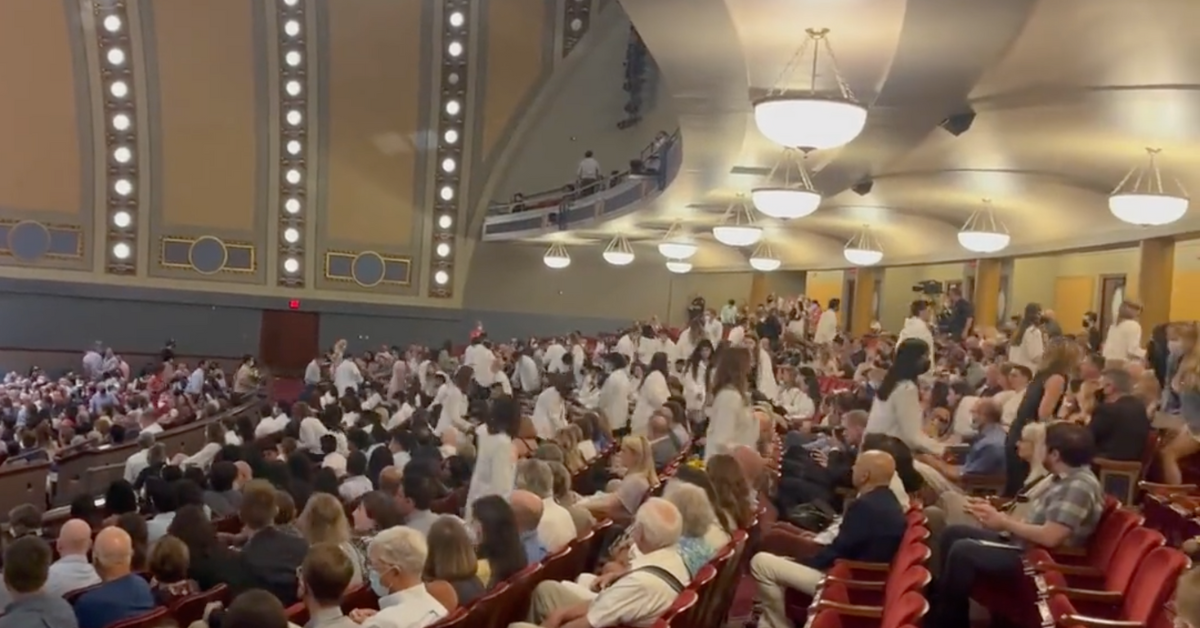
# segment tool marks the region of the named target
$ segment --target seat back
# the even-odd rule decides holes
[[[170,611],[178,623],[182,626],[190,626],[190,624],[203,618],[204,611],[208,604],[218,602],[227,605],[229,601],[230,593],[229,587],[225,584],[220,584],[209,590],[181,598],[171,604]]]
[[[908,591],[901,596],[892,604],[884,607],[883,616],[879,624],[880,628],[896,628],[908,624],[919,624],[928,611],[929,607],[928,603],[923,595],[915,591]]]
[[[432,625],[432,628],[452,628],[465,627],[470,613],[467,608],[460,608]]]
[[[73,605],[81,596],[101,586],[104,583],[100,583],[66,592],[63,596],[68,603]]]
[[[1126,534],[1141,522],[1139,516],[1128,510],[1117,508],[1105,512],[1088,542],[1087,559],[1091,565],[1103,571],[1107,569]]]
[[[518,621],[523,621],[526,617],[534,589],[541,580],[542,563],[536,563],[526,567],[508,579],[509,586],[504,595],[495,600],[491,626],[502,627]]]
[[[343,596],[342,603],[342,609],[345,614],[355,609],[378,609],[378,597],[368,584],[364,584],[349,591]]]
[[[676,599],[672,605],[654,625],[654,628],[693,628],[696,624],[691,621],[690,613],[699,602],[699,597],[695,591],[685,589]]]
[[[1181,552],[1173,548],[1159,547],[1149,553],[1141,563],[1126,594],[1123,599],[1122,610],[1123,619],[1149,625],[1153,619],[1163,612],[1164,605],[1174,596],[1177,580],[1182,572],[1190,566],[1190,560]]]
[[[161,628],[174,627],[176,623],[169,610],[165,607],[160,607],[151,611],[135,617],[108,625],[106,628]]]
[[[697,595],[697,602],[686,611],[679,613],[679,621],[688,626],[699,626],[706,625],[707,618],[704,611],[708,608],[713,597],[717,593],[715,586],[718,570],[711,562],[702,567],[693,578],[686,589],[693,592]]]
[[[303,626],[309,622],[309,613],[306,605],[302,601],[296,603],[284,610],[289,623],[299,626]],[[189,624],[181,624],[186,627]]]
[[[543,566],[541,580],[567,581],[573,581],[580,573],[571,573],[572,569],[572,549],[569,544],[558,552],[548,556],[542,561]]]
[[[1164,545],[1165,539],[1159,532],[1140,526],[1131,530],[1120,539],[1119,546],[1113,557],[1108,563],[1105,573],[1105,589],[1109,591],[1127,592],[1133,578],[1140,564],[1153,549]]]

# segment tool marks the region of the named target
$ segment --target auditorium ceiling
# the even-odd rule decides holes
[[[735,248],[716,243],[709,231],[732,201],[762,183],[780,157],[782,149],[757,130],[751,100],[773,87],[811,28],[826,28],[839,73],[869,113],[864,131],[846,146],[811,153],[807,161],[824,202],[814,214],[787,222],[757,216],[784,268],[845,268],[842,247],[868,224],[884,253],[884,264],[953,261],[977,257],[957,244],[957,233],[987,198],[996,219],[1012,238],[1005,254],[1029,254],[1103,246],[1155,236],[1200,232],[1200,211],[1164,227],[1135,227],[1112,216],[1107,198],[1132,169],[1148,164],[1146,148],[1154,148],[1165,188],[1200,189],[1200,64],[1200,41],[1192,32],[1200,20],[1200,4],[1191,0],[680,0],[621,0],[621,4],[653,54],[679,116],[683,145],[682,170],[673,184],[648,207],[593,229],[543,238],[602,244],[617,231],[635,240],[635,251],[655,256],[652,246],[675,220],[691,228],[701,247],[693,259],[696,269],[744,269],[751,247]],[[956,135],[938,126],[950,116],[975,113],[968,129]],[[785,88],[808,88],[808,74],[802,68]],[[822,59],[817,82],[833,77],[828,58]]]

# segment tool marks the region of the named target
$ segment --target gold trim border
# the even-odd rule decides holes
[[[163,236],[159,239],[158,267],[169,269],[194,271],[202,275],[211,276],[224,273],[229,274],[253,274],[257,272],[258,261],[256,248],[252,243],[240,241],[225,241],[215,236],[204,235],[199,237]],[[191,247],[196,240],[210,238],[216,239],[224,244],[226,264],[216,273],[205,273],[195,269],[191,263]],[[165,257],[165,246],[169,243],[189,244],[189,263],[185,264],[167,261]],[[249,254],[250,268],[228,267],[229,249],[247,250]]]
[[[68,231],[76,234],[76,251],[72,254],[65,254],[48,252],[37,259],[60,260],[77,260],[83,258],[84,248],[84,242],[83,229],[78,225],[59,223],[44,223],[34,220],[0,219],[0,226],[7,226],[10,230],[0,250],[0,256],[6,256],[19,261],[23,261],[12,253],[11,243],[6,240],[11,237],[12,229],[24,222],[30,222],[40,225],[50,237],[52,231]]]
[[[223,240],[217,237],[209,235],[205,235],[194,239],[191,243],[188,249],[188,263],[193,271],[203,275],[213,275],[218,274],[227,267],[229,256],[228,248]],[[217,269],[213,271],[205,271],[198,268],[194,261],[194,248],[200,241],[211,240],[216,242],[220,245],[222,253],[221,263]]]
[[[323,272],[325,280],[330,281],[354,284],[366,288],[376,287],[380,285],[412,286],[412,262],[410,257],[380,253],[372,250],[359,251],[327,250],[324,255]],[[384,279],[372,284],[365,284],[352,276],[348,277],[335,276],[330,273],[330,266],[333,258],[349,258],[351,265],[351,273],[353,273],[353,263],[359,256],[364,254],[368,255],[372,254],[378,256],[384,264],[384,277],[386,277],[386,263],[402,263],[406,265],[405,282]]]

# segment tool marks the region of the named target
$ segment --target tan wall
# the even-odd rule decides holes
[[[904,319],[909,315],[911,302],[918,296],[912,291],[912,286],[921,281],[932,280],[944,282],[964,280],[966,268],[962,263],[896,267],[884,269],[879,318],[884,329],[897,331],[902,327]]]

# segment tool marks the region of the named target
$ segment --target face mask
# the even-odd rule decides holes
[[[381,581],[380,574],[373,569],[369,569],[369,579],[370,587],[377,597],[382,598],[390,594],[389,590]]]

